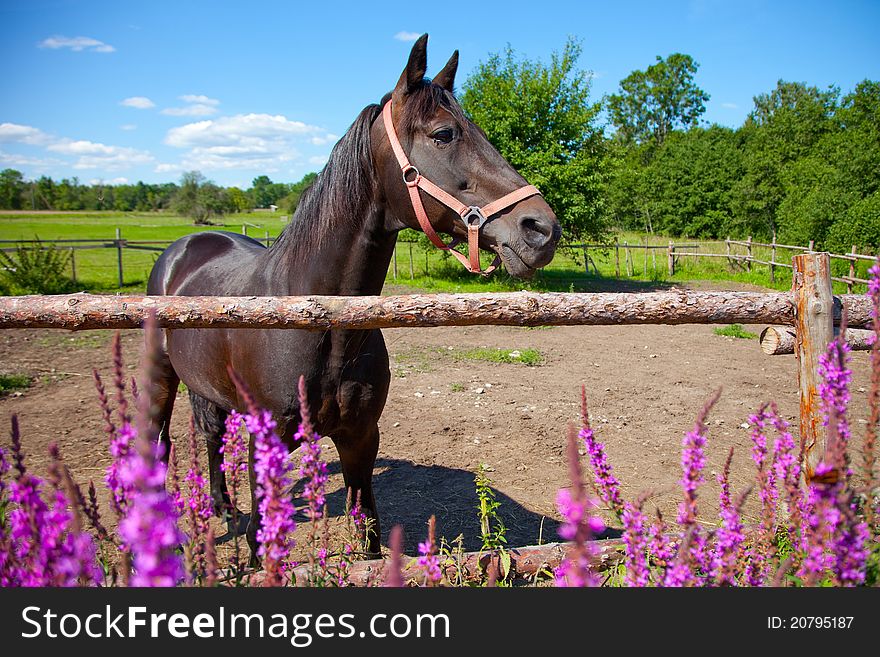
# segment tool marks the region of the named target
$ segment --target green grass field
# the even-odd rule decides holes
[[[771,283],[768,266],[755,264],[749,272],[745,265],[728,263],[726,258],[678,257],[674,276],[668,276],[666,247],[670,240],[666,237],[622,232],[614,235],[621,247],[588,248],[589,273],[585,270],[583,249],[560,249],[553,261],[530,281],[515,280],[502,271],[487,278],[470,275],[450,256],[432,247],[399,242],[385,283],[435,292],[511,291],[515,290],[560,291],[646,290],[696,280],[729,280],[783,290],[791,288],[791,269],[776,268],[776,281]],[[241,233],[244,227],[252,238],[277,237],[286,224],[287,217],[280,213],[258,212],[226,216],[212,226],[196,226],[184,217],[158,213],[52,213],[0,212],[0,240],[114,239],[118,227],[122,237],[130,241],[161,240],[169,243],[183,235],[204,230],[223,230]],[[116,248],[75,250],[77,288],[93,292],[119,292]],[[126,249],[123,253],[124,292],[142,293],[158,252]],[[675,239],[678,244],[698,244],[701,252],[726,253],[726,243]],[[835,276],[848,274],[848,263],[835,260],[833,267]],[[770,250],[753,246],[753,257],[769,260]],[[792,252],[778,249],[776,259],[780,262],[790,262]],[[858,264],[857,276],[864,277],[870,263],[863,261]],[[835,283],[835,293],[847,292],[845,284]],[[745,247],[732,247],[732,253],[745,254]],[[492,261],[486,253],[483,257],[484,267]],[[645,249],[645,243],[663,248]],[[856,286],[854,292],[864,292],[864,286]],[[7,249],[15,244],[0,244]]]

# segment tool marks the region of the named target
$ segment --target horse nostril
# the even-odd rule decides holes
[[[523,217],[519,223],[523,240],[531,247],[535,249],[540,249],[544,247],[549,243],[558,241],[561,235],[561,230],[558,223],[546,217]]]

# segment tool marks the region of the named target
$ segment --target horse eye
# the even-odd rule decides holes
[[[445,145],[451,143],[454,137],[454,131],[448,128],[443,128],[432,133],[431,137],[437,145]]]

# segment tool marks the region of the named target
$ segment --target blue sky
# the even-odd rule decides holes
[[[526,57],[545,60],[572,35],[583,41],[582,68],[593,72],[592,98],[615,92],[621,79],[676,51],[689,54],[701,65],[695,81],[711,95],[704,120],[738,127],[751,109],[753,96],[773,90],[778,79],[851,90],[862,79],[880,80],[880,1],[794,2],[693,0],[654,2],[475,2],[412,0],[405,2],[309,2],[197,0],[149,1],[0,0],[0,49],[5,65],[0,96],[0,168],[16,168],[26,176],[78,177],[81,182],[177,181],[183,171],[196,169],[219,184],[249,187],[253,178],[264,173],[275,181],[292,182],[321,167],[333,144],[367,103],[377,102],[399,77],[415,35],[429,32],[429,75],[440,68],[454,49],[460,49],[459,84],[483,60],[509,45]]]

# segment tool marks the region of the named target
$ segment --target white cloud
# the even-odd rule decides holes
[[[232,145],[262,145],[272,144],[281,145],[279,142],[298,137],[308,138],[315,135],[327,135],[321,128],[296,121],[292,121],[281,115],[273,115],[257,113],[250,113],[197,122],[174,128],[167,133],[165,143],[172,146],[181,148]]]
[[[173,147],[187,150],[180,162],[185,169],[211,170],[216,169],[242,169],[251,168],[272,172],[279,171],[283,164],[296,160],[300,155],[297,145],[313,142],[324,144],[339,138],[316,126],[293,120],[281,115],[250,113],[196,122],[170,129],[165,138],[164,143]]]
[[[55,158],[42,158],[13,153],[7,153],[0,151],[0,165],[12,167],[30,167],[42,171],[55,166],[62,165],[65,163]]]
[[[313,137],[309,140],[311,144],[318,146],[325,145],[329,143],[335,143],[340,137],[332,133],[327,133],[324,135],[318,135]]]
[[[30,126],[12,123],[2,123],[0,126],[0,143],[21,143],[31,145],[44,145],[50,142],[52,138],[42,131],[37,128]]]
[[[38,44],[39,48],[56,49],[67,48],[75,52],[86,51],[108,53],[116,51],[113,46],[93,38],[80,36],[76,37],[69,37],[57,35],[47,38]]]
[[[400,31],[394,35],[394,38],[401,41],[408,42],[416,41],[422,34],[415,32],[404,31]]]
[[[140,109],[147,109],[155,107],[155,103],[147,97],[139,96],[127,98],[121,101],[119,105]]]
[[[184,170],[182,166],[178,164],[164,163],[159,163],[154,169],[155,172],[159,173],[180,172]]]
[[[129,131],[136,130],[138,125],[134,124],[124,124],[120,126],[120,130]]]
[[[209,105],[219,105],[221,101],[202,95],[195,95],[189,94],[178,97],[179,99],[187,103],[191,103]]]
[[[217,106],[221,103],[219,100],[202,95],[187,94],[179,97],[179,99],[189,104],[184,107],[168,108],[161,110],[161,114],[173,116],[187,116],[194,117],[209,116],[218,112]]]
[[[109,181],[110,184],[114,185],[127,184],[129,183],[129,179],[125,177],[116,177]]]
[[[308,159],[308,163],[317,166],[323,166],[327,161],[330,155],[323,155],[319,156],[313,156]]]
[[[217,113],[218,110],[215,106],[206,104],[195,104],[184,107],[172,108],[166,108],[162,110],[160,114],[172,116],[190,116],[192,117],[207,116]]]
[[[738,105],[734,103],[726,102],[721,104],[722,107],[728,109],[738,109]]]
[[[116,146],[83,140],[62,139],[47,146],[47,150],[65,155],[76,156],[77,160],[72,166],[76,169],[95,169],[100,168],[110,171],[115,171],[152,163],[155,159],[149,152],[127,147]]]

